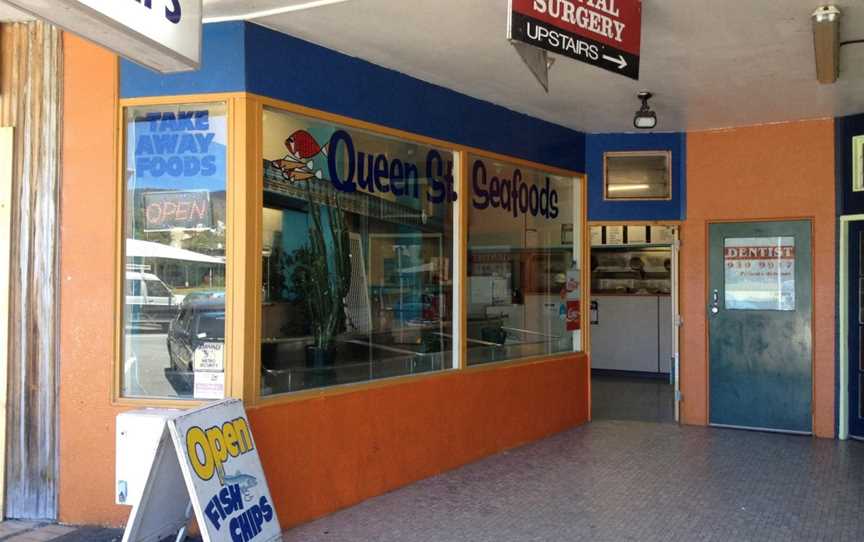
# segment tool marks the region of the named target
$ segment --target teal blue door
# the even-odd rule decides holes
[[[809,221],[786,221],[782,222],[717,223],[709,225],[709,286],[707,304],[709,327],[709,420],[712,425],[763,430],[803,433],[812,433],[812,268],[811,225]]]
[[[852,436],[858,438],[864,438],[864,221],[849,222],[848,269],[848,297],[846,301],[848,305],[848,341],[847,346],[849,369],[848,391],[849,389],[849,431]]]

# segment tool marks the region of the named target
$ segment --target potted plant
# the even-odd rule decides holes
[[[349,232],[338,194],[332,190],[327,191],[327,205],[322,205],[313,198],[310,182],[305,182],[309,219],[309,243],[294,251],[290,264],[293,269],[291,274],[294,291],[304,301],[314,342],[306,348],[307,367],[320,368],[333,365],[335,338],[346,326],[345,299],[349,292],[351,280],[351,264]]]

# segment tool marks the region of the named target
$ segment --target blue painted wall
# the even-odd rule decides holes
[[[125,98],[161,96],[184,94],[198,94],[220,92],[238,92],[246,89],[246,57],[244,47],[245,32],[244,23],[233,22],[203,26],[202,58],[200,71],[168,75],[162,75],[122,58],[120,65],[120,97]]]
[[[852,192],[853,160],[852,139],[857,136],[864,135],[864,114],[835,119],[835,160],[836,184],[838,200],[837,211],[839,215],[858,214],[864,213],[864,192]]]
[[[519,113],[250,23],[229,22],[204,25],[202,67],[199,71],[185,74],[161,75],[124,60],[121,64],[120,92],[123,98],[246,91],[426,136],[577,171],[588,173],[588,219],[596,221],[641,220],[684,220],[686,204],[686,135],[678,133],[648,134],[603,134],[589,135]],[[659,202],[603,202],[603,152],[634,150],[668,150],[673,153],[672,200]]]
[[[581,172],[585,170],[585,134],[498,106],[250,23],[231,22],[208,25],[204,28],[202,69],[195,73],[163,76],[126,61],[121,62],[121,96],[125,98],[233,91],[246,91],[410,132]]]
[[[637,134],[587,134],[586,151],[586,171],[588,178],[588,219],[592,221],[643,221],[684,220],[686,216],[686,133],[659,133]],[[604,153],[618,151],[644,151],[655,150],[671,151],[672,161],[672,199],[667,201],[604,201],[603,197]]]

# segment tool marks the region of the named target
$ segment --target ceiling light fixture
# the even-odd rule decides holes
[[[839,76],[839,59],[840,39],[839,30],[841,15],[840,9],[833,5],[818,7],[812,14],[814,43],[817,77],[818,83],[827,84],[835,83]]]
[[[614,185],[608,186],[608,191],[613,192],[636,191],[647,190],[651,188],[651,185],[647,184],[643,184],[628,184]]]
[[[349,0],[314,0],[307,2],[283,7],[251,12],[245,14],[217,17],[204,17],[202,23],[213,23],[242,20],[248,20],[283,14],[285,13],[310,9],[346,2]]]
[[[642,102],[640,109],[635,114],[633,123],[635,128],[640,129],[652,129],[656,127],[657,123],[657,114],[649,107],[648,100],[654,96],[650,91],[640,91],[637,96]]]

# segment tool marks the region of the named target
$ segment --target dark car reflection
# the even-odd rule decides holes
[[[191,395],[194,382],[194,367],[195,351],[207,343],[224,343],[225,329],[225,303],[224,292],[195,292],[185,297],[174,320],[170,323],[167,339],[167,347],[171,366],[165,369],[166,378],[179,395]]]

